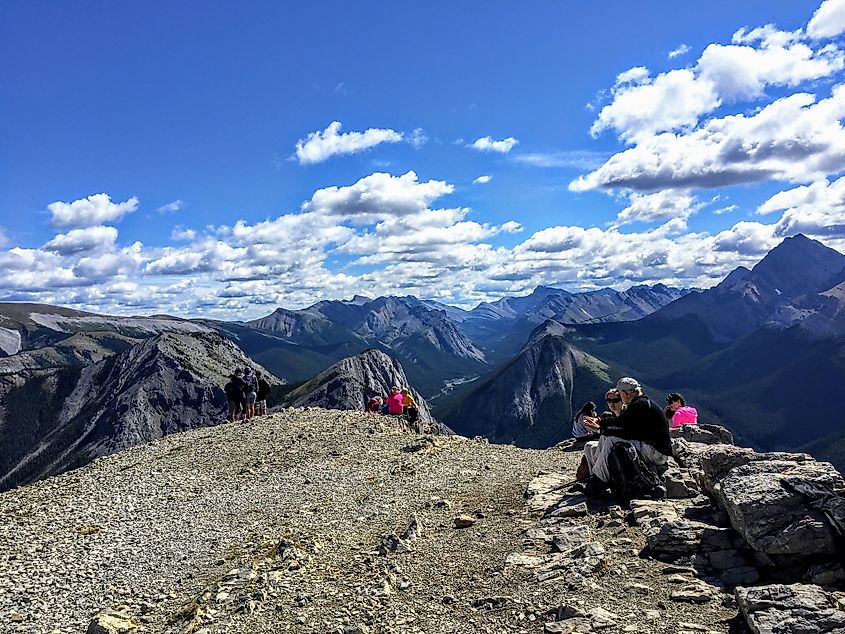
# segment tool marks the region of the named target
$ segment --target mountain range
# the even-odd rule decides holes
[[[222,422],[224,399],[221,387],[232,368],[250,365],[273,376],[275,404],[360,408],[370,393],[385,392],[389,383],[409,384],[418,394],[428,421],[467,435],[531,447],[547,447],[569,436],[572,414],[587,400],[597,401],[619,375],[635,375],[660,403],[664,392],[681,390],[705,420],[727,424],[742,442],[763,449],[812,448],[814,453],[842,465],[845,458],[845,426],[833,395],[845,377],[845,255],[801,235],[786,239],[751,269],[739,267],[713,288],[702,290],[675,289],[660,285],[577,293],[543,286],[523,297],[509,297],[466,310],[408,296],[323,301],[301,310],[279,308],[263,318],[241,323],[167,317],[111,317],[51,306],[12,303],[0,305],[0,488],[6,488],[80,465],[98,456],[178,430]]]

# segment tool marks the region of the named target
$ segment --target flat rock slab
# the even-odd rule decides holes
[[[605,549],[600,542],[588,542],[578,547],[561,553],[555,553],[548,556],[548,560],[539,569],[537,576],[538,581],[545,581],[562,577],[572,581],[590,576],[596,572],[603,566],[605,559]]]
[[[742,587],[736,589],[735,595],[742,615],[754,634],[845,634],[845,612],[835,597],[818,586],[801,584],[785,585],[776,584],[772,585],[746,588]]]
[[[563,496],[562,487],[573,481],[572,475],[552,472],[541,473],[530,481],[526,488],[525,497],[528,498],[528,508],[533,512],[543,512],[560,501]]]

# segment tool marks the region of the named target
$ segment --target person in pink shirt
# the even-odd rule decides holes
[[[397,415],[402,415],[404,410],[404,399],[398,387],[392,387],[387,398],[388,414]]]
[[[697,410],[691,406],[687,406],[684,397],[679,393],[671,393],[665,398],[668,405],[667,410],[667,414],[671,411],[670,428],[675,428],[691,424],[697,424]]]

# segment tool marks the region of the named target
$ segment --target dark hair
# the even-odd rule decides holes
[[[580,410],[576,413],[575,418],[583,414],[587,414],[591,412],[595,414],[596,405],[593,401],[589,401],[584,404]]]
[[[679,400],[682,406],[686,406],[685,398],[679,393],[674,392],[668,394],[666,398],[667,405],[672,403]]]

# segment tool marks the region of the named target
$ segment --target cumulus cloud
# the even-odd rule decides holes
[[[841,121],[845,114],[845,86],[836,86],[830,98],[819,101],[811,94],[799,93],[776,100],[752,116],[734,115],[713,119],[689,134],[664,133],[646,138],[633,147],[613,156],[598,169],[571,182],[569,186],[572,191],[625,188],[640,191],[651,191],[664,188],[693,188],[712,187],[774,179],[805,183],[845,169],[845,133]]]
[[[311,164],[323,162],[336,155],[353,154],[369,149],[383,143],[395,143],[403,140],[403,134],[391,129],[381,129],[373,128],[360,132],[341,133],[341,123],[335,120],[325,130],[309,133],[304,140],[299,140],[296,145],[296,156],[301,164]]]
[[[46,250],[55,252],[61,255],[68,255],[91,252],[109,251],[114,249],[118,233],[115,228],[106,226],[95,226],[82,229],[75,229],[63,234],[57,235],[43,246]]]
[[[817,39],[828,38],[832,38],[845,32],[845,0],[825,0],[816,11],[809,22],[807,28],[807,32],[810,37]]]
[[[453,191],[454,186],[443,181],[432,180],[419,182],[416,172],[410,171],[399,177],[377,172],[361,179],[351,186],[333,186],[316,191],[310,200],[302,205],[301,211],[322,215],[336,216],[354,219],[364,223],[373,222],[384,216],[402,216],[417,213],[425,209],[434,200]]]
[[[494,140],[490,135],[477,139],[472,143],[467,146],[471,148],[480,151],[503,153],[508,153],[520,142],[512,136],[501,140]]]
[[[644,222],[665,221],[673,218],[686,219],[695,211],[694,199],[688,191],[663,190],[652,194],[633,193],[630,198],[630,204],[617,215],[616,225],[622,225],[634,222]]]
[[[668,59],[673,59],[684,55],[692,49],[688,45],[684,44],[680,44],[677,48],[671,51],[667,54]]]
[[[174,213],[180,210],[184,207],[184,201],[176,199],[176,200],[158,207],[157,211],[160,213]]]
[[[658,133],[669,131],[687,131],[698,125],[702,118],[726,103],[763,98],[768,86],[795,87],[806,81],[828,77],[843,69],[845,62],[842,51],[832,44],[815,50],[804,38],[802,32],[785,32],[769,25],[751,30],[741,29],[734,34],[731,45],[713,43],[706,47],[694,67],[667,71],[652,77],[645,67],[635,67],[620,74],[611,90],[612,101],[601,109],[590,130],[593,137],[607,130],[614,130],[621,139],[628,143],[636,143]]]
[[[86,227],[119,220],[124,216],[137,210],[140,201],[134,196],[121,203],[114,203],[108,194],[102,193],[89,196],[83,199],[79,199],[70,203],[59,201],[48,204],[48,208],[52,215],[52,224],[57,227]]]
[[[779,211],[783,212],[774,229],[775,235],[780,238],[800,233],[823,240],[833,238],[842,239],[845,235],[845,176],[833,181],[821,180],[806,186],[801,186],[780,192],[772,196],[757,209],[759,214],[769,214]]]
[[[473,180],[474,185],[475,184],[484,184],[488,183],[492,180],[492,176],[490,175],[482,175]]]

